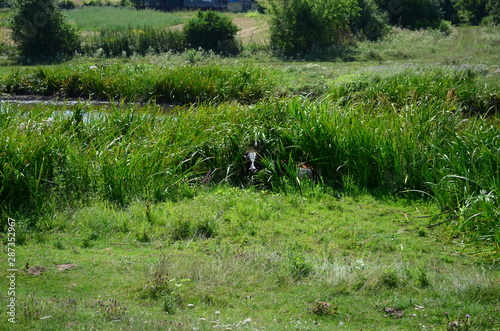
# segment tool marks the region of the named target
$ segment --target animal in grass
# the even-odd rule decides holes
[[[250,147],[244,154],[245,160],[245,175],[252,177],[265,167],[262,161],[262,154],[266,155],[266,151],[258,148],[256,144]],[[309,179],[315,181],[319,179],[319,173],[311,164],[304,162],[297,162],[297,177],[300,179]]]
[[[249,175],[255,175],[258,171],[262,169],[263,167],[260,161],[260,153],[258,149],[256,148],[250,148],[249,150],[244,153],[245,159],[245,172]]]
[[[297,168],[298,170],[298,178],[301,179],[306,178],[315,181],[319,179],[319,175],[317,170],[311,165],[305,162],[298,162]]]

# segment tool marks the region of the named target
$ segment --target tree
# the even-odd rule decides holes
[[[342,43],[349,39],[350,33],[350,22],[357,18],[360,9],[356,0],[267,0],[261,2],[270,16],[271,47],[278,53],[286,57],[300,57],[316,49],[326,48],[333,45]]]
[[[381,9],[386,10],[389,14],[389,20],[392,25],[398,25],[403,27],[416,29],[432,27],[438,27],[442,19],[444,18],[442,4],[445,4],[447,0],[392,0],[388,1],[382,0],[376,0]]]
[[[491,21],[493,24],[500,25],[500,0],[489,0],[488,4],[489,16],[491,17]]]
[[[56,56],[63,56],[70,55],[79,49],[79,38],[75,28],[66,23],[64,16],[58,6],[57,0],[18,0],[15,5],[12,23],[12,28],[13,38],[17,45],[20,55],[27,58],[52,58]]]
[[[351,22],[351,30],[357,35],[372,41],[379,39],[389,31],[388,18],[387,12],[382,11],[374,0],[358,0],[358,5],[360,8],[359,14],[357,19]]]
[[[0,8],[9,7],[11,6],[11,0],[0,0]]]
[[[461,14],[467,22],[474,25],[478,25],[484,17],[488,15],[487,7],[488,5],[488,0],[457,0],[456,6]]]
[[[238,30],[237,26],[233,24],[228,17],[214,11],[210,10],[208,11],[198,11],[196,17],[188,21],[184,28],[185,37],[189,47],[196,48],[201,48],[208,51],[211,50],[219,54],[228,55],[239,53],[239,47],[235,39],[236,34]]]

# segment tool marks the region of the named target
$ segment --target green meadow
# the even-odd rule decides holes
[[[137,10],[133,8],[97,7],[83,7],[72,10],[66,10],[65,14],[69,22],[73,23],[80,31],[98,31],[102,29],[117,28],[127,28],[128,26],[137,27],[142,27],[147,26],[153,28],[163,28],[176,25],[187,22],[188,18],[192,17],[193,13],[186,12],[182,14],[178,13],[172,14],[154,10]]]
[[[327,61],[283,61],[272,56],[266,46],[245,42],[241,56],[227,58],[196,50],[107,58],[104,54],[80,55],[62,64],[18,66],[6,61],[0,73],[0,206],[3,250],[1,274],[4,307],[15,298],[16,324],[9,322],[8,308],[2,313],[0,326],[14,330],[94,329],[111,330],[363,330],[498,330],[500,326],[499,295],[500,227],[500,88],[499,61],[500,33],[497,27],[457,27],[447,37],[435,31],[396,30],[379,42],[361,42]],[[243,154],[257,142],[263,167],[253,176],[248,175]],[[301,176],[296,164],[308,162],[319,173],[315,181]],[[77,23],[83,31],[99,31],[99,23]],[[170,24],[182,23],[182,14],[174,15]],[[18,269],[13,283],[9,269]]]

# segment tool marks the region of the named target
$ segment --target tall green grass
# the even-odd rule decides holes
[[[106,100],[149,101],[176,103],[189,103],[209,101],[226,101],[233,100],[243,102],[254,102],[266,96],[271,89],[271,82],[264,71],[255,67],[237,66],[229,66],[223,67],[219,65],[194,66],[188,65],[173,67],[160,67],[142,64],[124,64],[117,62],[111,62],[100,66],[91,64],[77,65],[46,66],[16,72],[6,78],[3,89],[6,93],[25,94],[54,95],[62,97],[87,98]]]
[[[128,28],[102,29],[99,34],[91,34],[84,38],[83,53],[93,55],[99,54],[108,57],[115,57],[136,55],[159,54],[170,52],[180,52],[185,50],[186,46],[185,38],[182,31],[177,31],[147,27],[141,28],[132,28],[130,25]]]
[[[367,68],[355,73],[337,78],[331,86],[327,97],[347,103],[361,104],[365,107],[380,109],[398,109],[409,104],[426,104],[434,102],[443,102],[455,109],[473,114],[495,114],[500,110],[500,85],[495,81],[488,82],[482,77],[495,75],[490,74],[486,66],[456,65],[438,66],[399,65],[401,66],[379,66]],[[446,105],[436,107],[447,107]]]
[[[91,197],[126,205],[135,199],[154,201],[182,198],[221,181],[244,187],[250,184],[279,192],[300,192],[307,194],[316,190],[332,190],[339,195],[367,191],[384,196],[435,200],[450,217],[442,226],[449,226],[458,234],[462,233],[498,256],[500,244],[500,202],[500,126],[493,108],[485,108],[485,90],[494,93],[496,88],[479,88],[474,74],[462,75],[462,69],[454,69],[456,77],[447,80],[446,71],[405,70],[385,79],[370,77],[353,82],[344,78],[333,85],[330,93],[315,101],[299,97],[288,99],[266,100],[249,105],[227,103],[175,109],[168,114],[159,113],[155,107],[118,109],[96,113],[81,106],[67,114],[40,107],[25,112],[6,104],[0,114],[3,151],[1,194],[4,211],[33,209],[43,213],[56,206]],[[252,180],[244,176],[242,153],[254,142],[258,143],[265,168]],[[320,175],[318,185],[298,176],[296,162],[307,162],[315,167]],[[178,90],[165,79],[160,90],[177,92],[186,99],[188,92],[198,96],[213,84],[199,75],[198,80],[204,82],[201,89]],[[204,75],[220,75],[221,68],[188,68],[179,70],[205,70]],[[218,87],[217,92],[228,97],[221,100],[239,99]],[[481,112],[471,112],[471,105],[480,105]],[[129,86],[124,75],[115,81]],[[447,91],[453,87],[456,94],[449,96]],[[242,93],[240,89],[233,88],[234,93]],[[471,94],[478,99],[462,97]],[[241,77],[242,71],[236,71],[237,77]]]

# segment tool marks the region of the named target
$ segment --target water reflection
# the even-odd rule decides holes
[[[187,107],[169,104],[158,104],[136,103],[135,102],[129,103],[109,101],[74,99],[56,99],[48,97],[38,96],[9,96],[0,95],[0,105],[5,105],[10,104],[30,107],[31,106],[37,106],[42,105],[66,107],[83,106],[106,110],[107,109],[125,109],[146,107],[151,106],[161,111],[168,112],[177,107]]]

